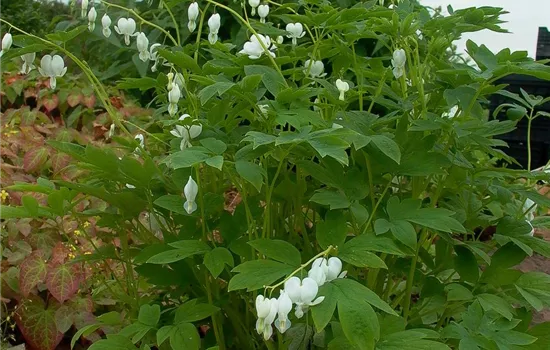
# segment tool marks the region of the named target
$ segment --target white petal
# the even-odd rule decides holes
[[[321,303],[325,298],[325,296],[321,296],[319,297],[309,304],[311,306],[317,305]]]
[[[184,208],[189,215],[191,215],[193,212],[197,210],[197,204],[194,202],[190,201],[186,201],[184,204]]]
[[[294,303],[299,302],[301,302],[301,293],[300,295],[301,282],[299,278],[295,276],[293,276],[285,282],[284,287],[285,292]]]
[[[194,201],[198,193],[198,186],[191,176],[189,176],[189,179],[187,183],[184,188],[184,194],[186,199],[192,201]]]
[[[318,292],[318,285],[314,279],[307,277],[302,280],[302,286],[300,289],[301,297],[301,301],[305,303],[309,303],[314,299]]]

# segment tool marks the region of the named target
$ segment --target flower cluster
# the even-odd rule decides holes
[[[272,323],[282,333],[289,329],[292,324],[287,315],[291,312],[293,303],[295,306],[295,315],[298,319],[303,317],[311,307],[319,304],[326,298],[323,296],[317,297],[318,291],[322,285],[335,279],[345,277],[346,271],[342,272],[342,263],[340,259],[336,257],[332,257],[328,259],[320,257],[314,260],[308,273],[308,277],[301,279],[295,276],[291,277],[285,281],[283,290],[281,290],[278,298],[267,298],[260,294],[257,297],[255,303],[257,314],[256,330],[258,334],[262,335],[266,341],[273,335]]]

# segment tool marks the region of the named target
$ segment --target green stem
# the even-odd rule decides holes
[[[194,54],[194,59],[198,64],[198,57],[200,46],[200,41],[202,33],[203,23],[204,25],[204,19],[210,5],[208,2],[202,12],[201,17],[199,23],[196,41],[195,46],[196,46],[196,50]]]
[[[315,260],[320,257],[329,255],[332,251],[336,249],[338,247],[334,248],[331,244],[327,249],[313,257],[305,263],[303,264],[295,270],[283,280],[280,282],[272,286],[265,286],[265,290],[270,290],[270,296],[273,291],[273,290],[282,285],[288,280],[302,270],[308,266]]]
[[[163,3],[168,13],[171,18],[174,25],[176,31],[177,43],[178,46],[181,46],[181,41],[179,29],[179,25],[174,16],[166,1],[162,0],[160,1]]]
[[[380,204],[392,183],[392,180],[390,180],[383,191],[383,192],[380,197],[376,203],[368,220],[363,230],[362,234],[364,234],[367,232],[368,228],[373,220],[375,216],[375,213]]]

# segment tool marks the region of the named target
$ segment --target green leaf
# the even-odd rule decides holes
[[[167,325],[169,326],[164,326],[159,329],[156,334],[156,338],[157,344],[159,347],[168,339],[175,330],[177,328],[173,325]]]
[[[255,260],[245,262],[239,265],[231,271],[239,273],[229,281],[228,291],[232,291],[242,289],[247,289],[247,291],[253,291],[264,287],[291,273],[295,269],[292,267],[282,263],[270,260]]]
[[[269,92],[275,97],[283,90],[287,87],[285,79],[274,69],[270,67],[258,65],[249,65],[244,67],[245,74],[248,76],[253,75],[261,75],[263,83]]]
[[[319,244],[323,249],[327,249],[331,245],[334,247],[338,247],[343,246],[348,232],[347,222],[345,217],[341,211],[328,211],[324,221],[318,221],[316,229],[316,236]]]
[[[63,334],[57,330],[55,319],[55,313],[60,305],[54,299],[46,306],[41,298],[35,295],[31,295],[28,299],[24,299],[18,306],[15,317],[18,327],[21,331],[25,339],[27,344],[37,349],[54,350],[63,338]]]
[[[378,320],[376,314],[370,305],[365,302],[355,300],[351,300],[344,298],[340,298],[337,303],[338,305],[338,315],[343,332],[350,343],[359,349],[364,350],[370,350],[374,349],[375,342],[378,340],[380,332]]]
[[[148,326],[155,327],[160,319],[160,306],[156,304],[152,305],[145,304],[140,307],[138,318],[138,321]]]
[[[224,163],[224,159],[223,156],[219,155],[207,159],[205,162],[208,165],[212,167],[216,168],[221,171]]]
[[[351,204],[346,195],[336,190],[321,189],[316,191],[310,199],[310,201],[323,205],[329,206],[330,210],[348,208]]]
[[[339,288],[341,295],[346,299],[350,300],[363,301],[391,315],[397,315],[395,311],[375,293],[371,290],[360,283],[356,281],[349,278],[340,278],[329,282]]]
[[[340,295],[338,288],[331,283],[326,283],[319,288],[318,296],[324,296],[325,298],[321,303],[311,308],[312,317],[317,333],[321,332],[327,325],[331,320],[333,315],[336,308],[338,298]]]
[[[177,195],[165,195],[160,197],[154,201],[154,205],[168,210],[175,213],[180,214],[187,214],[187,213],[183,206],[184,201],[182,197]]]
[[[462,280],[473,283],[477,282],[479,275],[479,271],[478,264],[477,260],[472,252],[467,248],[463,246],[457,245],[454,248],[457,255],[455,256],[454,261],[454,266],[456,270],[460,276]]]
[[[212,250],[206,253],[204,257],[204,264],[208,269],[214,278],[216,278],[220,275],[223,270],[225,265],[232,267],[234,266],[234,260],[232,255],[230,251],[223,247],[217,247]]]
[[[259,193],[261,190],[261,188],[264,181],[265,171],[262,167],[254,163],[242,160],[235,161],[235,164],[237,173],[245,180],[252,184],[257,190]]]
[[[46,35],[47,38],[52,41],[56,41],[60,42],[65,43],[75,38],[79,35],[87,30],[87,26],[82,25],[75,28],[70,31],[56,31],[55,33],[47,34]]]
[[[513,317],[513,310],[509,302],[496,295],[484,293],[476,296],[477,299],[485,311],[490,311],[490,310],[494,311],[498,313],[510,321]]]
[[[182,324],[175,325],[173,330],[170,335],[170,345],[173,350],[196,350],[200,349],[201,341],[197,329],[193,324],[189,323],[180,323]]]
[[[199,92],[198,97],[200,98],[201,104],[204,106],[213,96],[217,94],[221,97],[221,96],[236,84],[232,82],[217,82],[204,88]]]
[[[541,312],[544,308],[544,305],[542,301],[532,294],[517,285],[515,285],[515,286],[518,291],[523,297],[537,312]]]
[[[349,142],[337,136],[327,135],[317,136],[308,138],[307,142],[317,151],[322,158],[329,156],[333,158],[343,165],[348,166],[349,162],[348,155],[346,151],[350,146]]]
[[[176,248],[159,253],[150,257],[147,261],[147,263],[156,264],[166,264],[171,263],[185,259],[190,256],[203,254],[209,251],[210,247],[201,241],[193,240],[185,240],[170,243],[169,246]]]
[[[127,338],[123,336],[116,334],[107,335],[107,339],[102,339],[92,344],[89,348],[89,350],[135,350],[136,346]]]
[[[408,221],[402,220],[392,220],[390,224],[391,226],[391,231],[395,238],[404,244],[412,249],[416,249],[417,241],[417,236],[416,231],[412,225]]]
[[[142,78],[123,78],[122,81],[118,82],[116,86],[119,89],[129,90],[130,89],[138,89],[143,92],[157,87],[157,80],[149,77],[144,77]]]
[[[215,154],[221,154],[225,152],[227,148],[227,146],[223,141],[213,138],[206,138],[201,140],[200,139],[200,144],[211,152]]]
[[[205,161],[211,157],[211,156],[206,148],[198,146],[195,147],[187,148],[181,151],[173,153],[164,159],[163,163],[165,163],[169,166],[174,169],[184,168],[188,168],[201,163]]]
[[[158,49],[158,54],[163,57],[168,61],[176,65],[185,70],[189,70],[196,74],[201,74],[202,70],[192,57],[188,55],[181,51],[177,51],[164,49]]]
[[[298,249],[293,245],[283,240],[261,239],[250,241],[247,243],[250,245],[261,254],[265,255],[267,257],[277,261],[282,262],[291,266],[298,267],[301,263],[301,255]]]
[[[192,300],[187,302],[176,309],[176,312],[174,320],[175,323],[190,322],[195,322],[206,318],[211,316],[220,310],[219,308],[213,305],[201,303],[203,304],[196,303],[196,300]]]
[[[354,240],[351,240],[344,244],[344,245],[339,251],[338,257],[346,262],[358,267],[382,268],[387,269],[387,267],[383,260],[381,259],[375,254],[369,251],[369,247],[364,245],[359,244],[362,242],[354,242]]]
[[[373,144],[383,153],[398,164],[400,163],[401,159],[401,153],[398,145],[391,139],[385,136],[381,135],[371,135],[369,137],[371,145]]]
[[[101,327],[101,324],[93,324],[85,326],[77,331],[73,336],[71,340],[71,349],[75,347],[74,346],[79,339],[83,336],[85,337],[89,335],[94,332]]]
[[[68,305],[63,305],[56,310],[55,315],[55,322],[58,332],[64,333],[69,330],[73,323],[74,311]]]
[[[384,253],[392,255],[403,256],[407,255],[391,238],[378,236],[371,234],[364,234],[351,239],[346,243],[342,249],[347,250],[363,251],[372,252],[377,252]]]
[[[467,288],[460,284],[456,283],[451,283],[444,288],[447,292],[447,300],[450,301],[467,301],[473,299],[473,295],[471,291]]]

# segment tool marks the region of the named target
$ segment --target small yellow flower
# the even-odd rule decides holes
[[[81,235],[83,233],[79,230],[74,230],[74,234],[77,236]]]
[[[90,226],[90,224],[87,220],[83,225],[84,228],[86,228]]]
[[[3,203],[7,198],[9,198],[9,195],[7,191],[3,190],[1,190],[0,194],[0,198]]]

